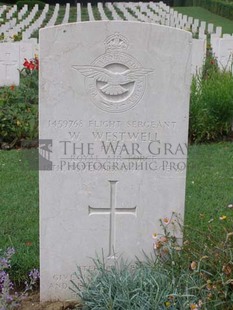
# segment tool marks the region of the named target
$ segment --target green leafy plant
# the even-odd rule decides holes
[[[206,52],[206,56],[204,65],[203,65],[201,77],[202,79],[206,79],[210,78],[212,74],[215,74],[219,72],[218,63],[216,58],[214,57],[211,45],[209,43],[207,46]]]
[[[189,282],[190,287],[186,285],[187,277],[187,270],[177,278],[173,277],[171,270],[167,270],[163,264],[148,264],[138,263],[132,266],[123,260],[117,261],[115,259],[113,266],[108,266],[104,260],[97,258],[94,262],[96,270],[89,270],[85,276],[80,269],[76,274],[77,280],[72,282],[73,286],[72,289],[83,302],[83,309],[103,310],[112,309],[125,309],[129,310],[136,309],[168,309],[185,310],[190,306],[197,303],[199,297],[197,293],[200,285],[200,279],[192,277]]]
[[[217,235],[210,229],[209,236],[195,229],[195,235],[193,239],[193,228],[185,227],[185,238],[183,243],[176,237],[178,230],[184,228],[178,217],[174,213],[170,219],[166,218],[161,221],[163,234],[153,234],[154,244],[154,255],[146,256],[144,260],[130,264],[119,258],[110,262],[102,258],[93,259],[94,267],[84,272],[79,267],[76,273],[76,280],[71,281],[72,289],[83,302],[83,309],[117,309],[156,309],[161,310],[165,309],[176,310],[210,310],[214,309],[225,310],[231,310],[233,297],[233,265],[232,261],[233,249],[233,232],[227,232],[227,225],[223,225],[224,234]],[[227,216],[222,216],[219,221],[225,222]]]
[[[12,38],[14,42],[21,41],[22,39],[22,33],[18,34],[19,33],[15,34],[14,34]]]
[[[11,148],[20,144],[24,140],[32,140],[37,139],[38,135],[38,60],[36,58],[30,61],[25,60],[24,67],[20,72],[20,85],[17,87],[13,86],[0,88],[0,144],[2,148]]]
[[[201,75],[193,77],[191,89],[190,106],[189,138],[191,142],[206,142],[217,141],[231,134],[231,130],[233,119],[233,77],[231,72],[221,71],[218,69],[216,60],[212,55],[210,47],[207,52],[206,61]]]
[[[38,82],[39,62],[37,56],[29,61],[26,58],[23,65],[24,67],[20,72],[20,81],[21,81],[19,89],[19,94],[21,98],[24,98],[27,103],[37,105],[38,103]]]

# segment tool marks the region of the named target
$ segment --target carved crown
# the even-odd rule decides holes
[[[106,51],[114,51],[125,50],[127,49],[129,45],[128,41],[124,36],[119,33],[116,33],[112,35],[108,37],[107,37],[105,41]]]

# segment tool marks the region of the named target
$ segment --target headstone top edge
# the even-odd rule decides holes
[[[119,24],[124,25],[122,24],[141,25],[149,25],[150,27],[170,30],[171,32],[178,33],[178,32],[182,33],[188,37],[192,39],[192,35],[189,31],[169,26],[156,24],[147,22],[133,21],[129,21],[109,20],[101,20],[95,21],[97,20],[93,21],[86,21],[69,23],[46,27],[40,29],[39,32],[40,35],[45,32],[49,30],[62,29],[67,27],[71,28],[76,25],[80,25],[85,26],[83,25],[103,24],[107,25],[114,24]]]

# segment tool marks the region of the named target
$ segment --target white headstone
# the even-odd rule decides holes
[[[199,30],[199,34],[198,35],[199,39],[206,39],[207,36],[206,36],[204,28],[201,28],[200,26]]]
[[[40,169],[40,247],[41,300],[73,298],[69,289],[71,279],[77,265],[84,270],[93,264],[90,258],[103,252],[108,263],[122,255],[130,260],[135,260],[136,255],[140,258],[144,258],[143,251],[149,254],[153,249],[152,233],[161,231],[159,219],[172,216],[172,212],[178,212],[183,218],[185,192],[189,96],[191,72],[191,33],[168,27],[136,22],[115,22],[106,21],[73,24],[41,29],[40,34]]]
[[[4,86],[19,85],[19,70],[18,72],[19,66],[19,46],[18,44],[10,43],[1,43],[0,46],[0,86]]]
[[[24,59],[30,60],[30,59],[34,58],[35,54],[35,44],[34,46],[33,42],[27,41],[22,41],[18,42],[20,50],[19,55],[19,68],[22,69],[23,67]],[[15,44],[17,44],[16,42]]]
[[[233,37],[229,37],[225,38],[219,39],[219,52],[218,63],[220,68],[225,70],[232,71],[233,57]]]
[[[211,34],[210,40],[212,49],[213,56],[217,58],[219,57],[219,45],[220,39],[218,35],[216,34]]]
[[[200,29],[201,27],[205,32],[206,28],[206,21],[201,21],[200,25]]]
[[[216,35],[219,37],[223,36],[222,35],[222,27],[218,26],[217,28],[216,26]]]
[[[204,39],[193,39],[192,46],[192,73],[193,75],[198,74],[200,74],[203,66],[204,64],[206,53],[206,40]]]
[[[188,23],[190,26],[193,22],[193,17],[188,17]]]
[[[199,19],[194,19],[194,23],[198,28],[199,26],[199,22],[200,24]]]
[[[77,3],[77,22],[80,22],[81,20],[81,7],[80,3]]]
[[[198,28],[196,24],[193,24],[192,27],[192,33],[196,34],[198,30]]]
[[[209,22],[208,26],[207,30],[208,28],[208,33],[211,34],[214,32],[214,24],[210,23]]]
[[[223,33],[222,38],[231,38],[233,37],[229,34],[224,34]]]

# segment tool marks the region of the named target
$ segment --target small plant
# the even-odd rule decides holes
[[[39,60],[36,54],[33,59],[29,60],[25,59],[24,64],[23,63],[24,68],[20,71],[20,84],[19,89],[20,93],[20,97],[25,98],[25,101],[30,104],[33,105],[33,104],[38,105],[38,80],[39,64]]]
[[[18,34],[19,33],[15,34],[14,34],[12,38],[14,42],[21,41],[22,39],[22,33]]]
[[[12,309],[18,305],[18,304],[13,298],[10,293],[13,288],[13,284],[10,280],[8,271],[11,266],[10,264],[12,255],[16,252],[13,248],[8,248],[3,254],[0,258],[0,309],[3,310],[8,309]]]
[[[33,269],[29,274],[29,281],[25,281],[25,288],[21,294],[14,292],[14,288],[13,284],[10,279],[9,271],[11,267],[11,259],[15,252],[14,248],[8,248],[2,255],[1,253],[0,260],[0,310],[9,310],[18,308],[21,302],[25,297],[31,291],[37,286],[39,278],[39,273],[37,269]]]
[[[205,62],[202,69],[202,74],[201,76],[203,80],[210,78],[213,73],[217,73],[219,71],[218,64],[216,57],[214,57],[211,45],[209,44],[208,43],[206,51],[206,55]]]

